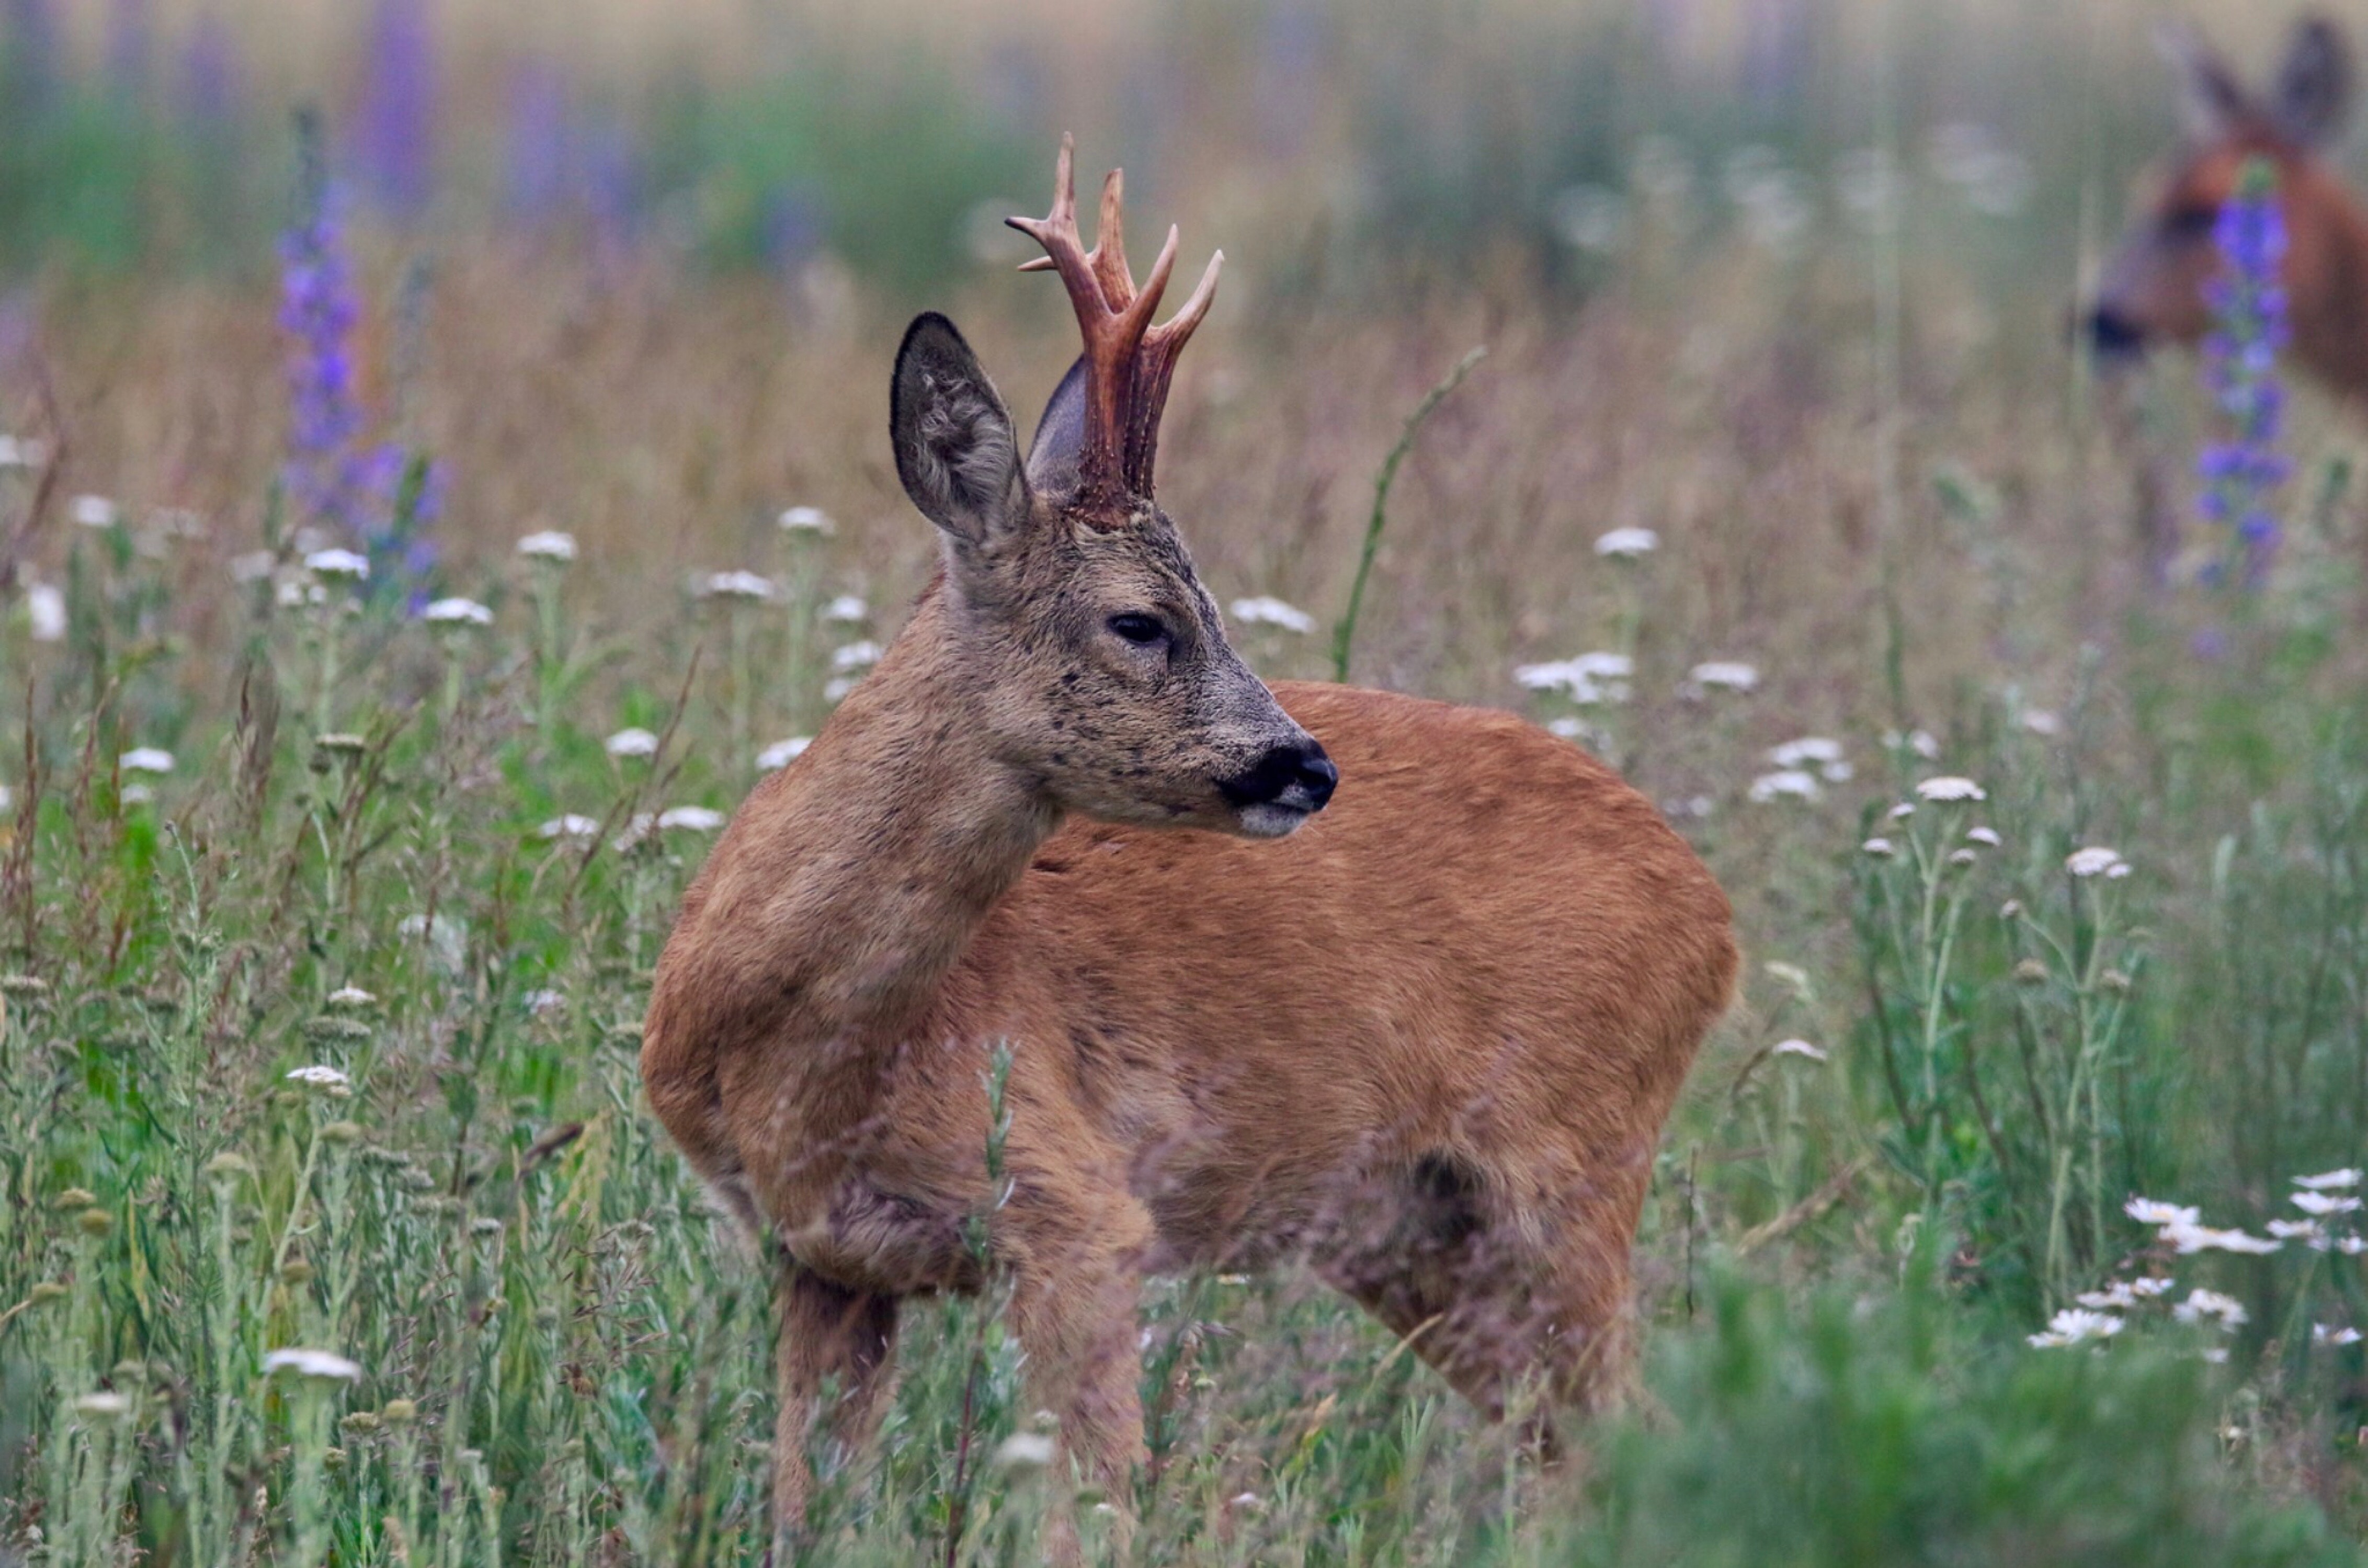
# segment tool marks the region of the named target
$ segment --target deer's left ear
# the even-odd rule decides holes
[[[2227,64],[2204,39],[2184,21],[2165,21],[2154,28],[2154,38],[2157,48],[2178,78],[2181,90],[2181,116],[2188,138],[2196,144],[2215,142],[2239,123],[2259,119],[2256,110]]]
[[[2281,133],[2301,146],[2315,147],[2330,142],[2340,130],[2348,112],[2352,86],[2352,67],[2348,42],[2339,26],[2325,16],[2305,18],[2296,26],[2275,80],[2271,113]]]

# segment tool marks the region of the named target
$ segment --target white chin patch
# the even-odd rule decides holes
[[[1257,838],[1278,838],[1289,835],[1305,822],[1312,813],[1288,806],[1273,803],[1262,803],[1241,807],[1237,815],[1241,830],[1247,836]]]

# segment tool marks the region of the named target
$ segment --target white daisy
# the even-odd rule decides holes
[[[304,559],[304,568],[318,577],[356,581],[367,580],[370,572],[367,557],[352,551],[332,548],[311,552]]]
[[[1937,802],[1979,801],[1987,799],[1987,791],[1971,778],[1955,776],[1939,776],[1924,779],[1916,785],[1916,793],[1922,801]]]
[[[2277,1239],[2256,1236],[2238,1229],[2222,1229],[2193,1224],[2169,1224],[2160,1229],[2159,1239],[2172,1244],[2177,1252],[2185,1255],[2204,1251],[2219,1251],[2255,1256],[2265,1255],[2282,1250],[2283,1242]]]
[[[1637,559],[1656,550],[1659,543],[1658,535],[1653,530],[1639,527],[1622,527],[1609,531],[1598,537],[1594,544],[1595,553],[1600,557],[1628,560]]]
[[[774,771],[785,767],[806,750],[812,744],[812,736],[794,736],[776,743],[758,753],[756,761],[760,770],[768,772]]]
[[[2046,1332],[2028,1336],[2028,1343],[2036,1347],[2064,1347],[2092,1340],[2105,1339],[2119,1334],[2125,1325],[2125,1320],[2109,1313],[2078,1308],[2058,1310],[2051,1318]]]
[[[429,604],[423,612],[423,619],[432,623],[480,626],[490,626],[495,619],[493,611],[484,604],[465,597],[455,597],[438,599]]]
[[[2332,1346],[2343,1346],[2360,1343],[2362,1338],[2362,1333],[2357,1327],[2346,1326],[2333,1328],[2322,1324],[2313,1324],[2313,1343]]]
[[[627,727],[609,736],[603,745],[609,756],[617,757],[649,757],[658,751],[659,738],[650,731],[638,727]]]
[[[2345,1167],[2311,1176],[2292,1177],[2294,1185],[2305,1188],[2318,1190],[2348,1187],[2359,1186],[2362,1178],[2362,1173],[2359,1168]]]
[[[519,540],[516,547],[518,554],[533,559],[564,563],[575,561],[578,552],[576,541],[571,534],[556,530],[545,530],[533,533]]]
[[[2128,1281],[2128,1288],[2140,1298],[2152,1298],[2165,1294],[2175,1288],[2176,1280],[2167,1277],[2147,1277]]]
[[[2119,1309],[2123,1310],[2133,1308],[2138,1304],[2138,1298],[2126,1282],[2115,1281],[2103,1290],[2085,1292],[2076,1296],[2075,1301],[2079,1306],[2095,1310]]]
[[[352,1360],[327,1350],[299,1347],[287,1347],[268,1351],[263,1358],[262,1369],[266,1374],[286,1371],[303,1377],[335,1381],[356,1381],[363,1376],[363,1369]]]
[[[2353,1196],[2334,1196],[2316,1190],[2303,1190],[2290,1195],[2290,1200],[2306,1213],[2318,1217],[2358,1211],[2362,1208],[2362,1199]]]
[[[176,760],[170,752],[158,748],[142,746],[125,752],[119,757],[119,766],[124,771],[162,775],[173,772]]]
[[[2200,1219],[2200,1210],[2193,1207],[2181,1207],[2134,1195],[2124,1205],[2124,1213],[2143,1224],[2163,1226],[2197,1224]]]
[[[2224,1330],[2232,1332],[2248,1321],[2249,1315],[2246,1308],[2234,1298],[2213,1290],[2199,1288],[2192,1291],[2188,1299],[2173,1307],[2174,1315],[2181,1324],[2198,1324],[2209,1319],[2215,1320]]]
[[[1305,634],[1315,631],[1317,624],[1314,616],[1273,596],[1258,596],[1235,599],[1229,608],[1234,618],[1246,623],[1271,625],[1297,634]]]

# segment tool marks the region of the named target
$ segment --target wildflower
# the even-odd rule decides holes
[[[1744,692],[1754,690],[1760,677],[1756,667],[1747,663],[1729,661],[1710,661],[1695,665],[1688,675],[1689,685],[1699,690],[1717,688]]]
[[[609,736],[603,745],[609,756],[617,757],[646,757],[655,755],[659,744],[658,737],[647,730],[630,726]]]
[[[2152,1298],[2165,1294],[2174,1288],[2176,1282],[2173,1278],[2166,1277],[2148,1277],[2128,1281],[2128,1287],[2133,1292],[2142,1298]]]
[[[331,1381],[357,1381],[364,1375],[360,1365],[333,1352],[315,1348],[286,1347],[268,1351],[263,1358],[262,1369],[267,1375],[285,1371],[302,1377]]]
[[[1622,527],[1600,535],[1593,546],[1598,557],[1633,561],[1654,551],[1660,544],[1656,531],[1639,527]]]
[[[146,805],[154,801],[154,790],[147,785],[137,783],[124,785],[120,794],[120,802],[126,806]]]
[[[119,1392],[101,1391],[80,1396],[74,1403],[75,1411],[82,1415],[104,1419],[113,1419],[129,1415],[132,1403],[126,1395]]]
[[[2212,1228],[2190,1222],[2167,1224],[2160,1231],[2159,1239],[2173,1245],[2180,1254],[2187,1255],[2203,1251],[2218,1251],[2258,1256],[2277,1252],[2282,1249],[2283,1242],[2277,1239],[2254,1236],[2241,1230]]]
[[[537,830],[539,836],[548,839],[570,838],[575,839],[588,838],[598,834],[600,824],[598,819],[576,813],[567,813],[546,822]]]
[[[2051,738],[2061,734],[2063,727],[2061,718],[2052,711],[2044,710],[2029,710],[2022,714],[2021,722],[2024,729],[2032,734]]]
[[[0,812],[4,812],[13,808],[15,798],[13,789],[4,784],[0,784]]]
[[[1764,803],[1782,799],[1795,799],[1806,801],[1817,799],[1821,791],[1816,777],[1803,770],[1785,769],[1764,774],[1753,780],[1748,790],[1748,798],[1754,802]]]
[[[423,611],[423,619],[433,623],[480,627],[490,626],[495,619],[493,611],[484,604],[465,597],[448,597],[432,601]]]
[[[858,681],[852,676],[842,676],[835,677],[825,684],[822,693],[826,702],[835,704],[842,700],[854,687]]]
[[[354,1010],[364,1010],[376,1006],[378,999],[374,994],[359,987],[347,984],[331,993],[324,1001],[329,1007]]]
[[[1628,655],[1599,650],[1565,660],[1517,666],[1513,673],[1517,683],[1531,690],[1559,690],[1582,707],[1607,701],[1624,702],[1630,694],[1627,683],[1634,672],[1634,662]]]
[[[67,633],[68,617],[65,597],[62,590],[51,585],[32,584],[27,587],[26,599],[30,635],[35,642],[52,642],[63,641]]]
[[[656,817],[656,825],[662,829],[676,829],[696,832],[713,832],[722,828],[727,820],[723,813],[703,806],[689,805],[666,809]]]
[[[832,599],[823,609],[822,618],[825,622],[845,623],[860,623],[865,620],[870,613],[868,604],[861,597],[852,594],[842,594]]]
[[[2205,448],[2197,467],[2206,485],[2200,508],[2207,521],[2234,528],[2234,554],[2248,583],[2258,583],[2277,544],[2279,530],[2270,496],[2290,476],[2291,461],[2276,448],[2284,398],[2276,372],[2276,354],[2290,340],[2286,294],[2278,278],[2287,240],[2272,165],[2263,158],[2248,159],[2234,194],[2222,206],[2213,233],[2224,270],[2203,289],[2216,328],[2203,339],[2204,381],[2228,424],[2230,440]]]
[[[1891,858],[1896,853],[1896,846],[1889,838],[1877,835],[1864,840],[1861,846],[1861,852],[1876,858]]]
[[[2358,1211],[2362,1208],[2362,1199],[2351,1196],[2337,1197],[2315,1190],[2303,1190],[2290,1195],[2290,1201],[2308,1214],[2317,1217]]]
[[[1229,612],[1237,619],[1246,623],[1271,625],[1296,634],[1308,634],[1317,628],[1315,618],[1304,610],[1272,596],[1258,596],[1234,600]]]
[[[2308,1189],[2318,1190],[2356,1187],[2362,1180],[2362,1172],[2357,1168],[2345,1167],[2311,1176],[2292,1177],[2294,1185]]]
[[[119,766],[124,771],[161,775],[172,772],[176,765],[176,759],[170,752],[152,747],[137,747],[124,753],[119,757]]]
[[[1972,779],[1955,776],[1939,776],[1924,779],[1916,786],[1916,794],[1923,801],[1932,802],[1980,801],[1987,799],[1987,791]]]
[[[2075,1301],[2080,1306],[2095,1310],[2129,1309],[2140,1304],[2138,1298],[2126,1282],[2113,1281],[2105,1290],[2084,1292],[2076,1296]]]
[[[708,574],[699,590],[700,597],[757,602],[771,600],[779,591],[770,580],[757,574],[742,569]]]
[[[2002,838],[1995,830],[1986,826],[1976,826],[1968,830],[1964,836],[1969,842],[1987,847],[1999,847],[2002,844]]]
[[[1841,744],[1828,737],[1806,736],[1775,746],[1768,755],[1770,761],[1782,769],[1798,768],[1814,763],[1827,782],[1846,782],[1852,777],[1853,769],[1844,758]]]
[[[1780,1041],[1771,1048],[1771,1054],[1782,1056],[1794,1056],[1816,1062],[1823,1062],[1828,1060],[1827,1051],[1802,1039],[1793,1038]]]
[[[286,1080],[331,1092],[350,1088],[351,1079],[343,1070],[326,1064],[310,1064],[290,1070],[285,1075]]]
[[[304,564],[309,572],[319,577],[349,579],[357,582],[366,580],[370,574],[370,564],[367,558],[355,551],[332,548],[314,551],[305,556]]]
[[[846,672],[865,668],[877,663],[882,654],[879,644],[869,640],[862,640],[843,646],[834,651],[832,657],[832,666],[836,671]]]
[[[2234,1298],[2214,1290],[2199,1288],[2192,1291],[2188,1299],[2173,1308],[2174,1316],[2183,1324],[2200,1324],[2207,1318],[2216,1320],[2223,1331],[2232,1332],[2248,1321],[2249,1315],[2246,1308]]]
[[[1049,1466],[1054,1456],[1054,1442],[1051,1437],[1032,1432],[1018,1432],[1006,1438],[996,1450],[993,1462],[996,1469],[1015,1480],[1033,1475]]]
[[[2110,879],[2118,879],[2128,875],[2129,868],[2118,852],[2108,847],[2091,846],[2075,851],[2064,863],[2069,875],[2083,879],[2101,876]]]
[[[773,744],[758,753],[756,761],[759,770],[769,772],[780,769],[803,754],[812,744],[812,736],[793,736]]]
[[[1812,991],[1811,979],[1807,971],[1800,966],[1781,960],[1770,960],[1764,962],[1762,966],[1764,972],[1806,998]]]
[[[1941,753],[1938,740],[1928,731],[1919,728],[1905,733],[1896,730],[1885,730],[1881,738],[1883,746],[1889,751],[1907,751],[1925,760],[1936,760]]]
[[[94,528],[105,528],[113,526],[120,515],[117,503],[108,497],[97,494],[84,494],[74,497],[69,509],[73,519],[79,526]]]
[[[2200,1210],[2196,1208],[2177,1206],[2145,1198],[2133,1196],[2124,1204],[2124,1213],[2143,1224],[2162,1226],[2194,1225],[2200,1221]]]
[[[36,438],[0,434],[0,469],[39,469],[46,463],[48,457],[47,446]]]
[[[2331,1244],[2329,1235],[2320,1222],[2315,1220],[2296,1221],[2271,1219],[2264,1226],[2271,1236],[2283,1240],[2302,1240],[2315,1251],[2327,1251]]]
[[[516,546],[517,553],[530,559],[563,563],[573,562],[577,557],[577,543],[571,534],[556,530],[543,530],[523,537]]]
[[[2028,1342],[2034,1347],[2064,1347],[2093,1340],[2109,1338],[2121,1333],[2126,1320],[2108,1313],[2078,1308],[2062,1309],[2051,1316],[2046,1332],[2028,1336]]]
[[[2348,1256],[2357,1256],[2368,1251],[2368,1238],[2347,1234],[2335,1239],[2334,1249]]]
[[[368,750],[369,743],[365,736],[347,732],[332,732],[318,735],[313,742],[315,751],[330,757],[356,757]]]
[[[801,505],[789,507],[781,512],[777,520],[777,527],[787,532],[826,536],[835,532],[835,524],[826,513],[815,506]]]
[[[2357,1327],[2346,1326],[2332,1328],[2326,1324],[2314,1323],[2313,1327],[2313,1340],[2315,1344],[2339,1347],[2360,1343],[2362,1338],[2362,1333]]]

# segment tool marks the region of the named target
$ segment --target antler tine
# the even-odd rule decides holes
[[[1122,214],[1122,169],[1112,168],[1106,176],[1099,205],[1095,249],[1087,256],[1111,310],[1123,312],[1134,301],[1135,290],[1124,253]]]
[[[1145,349],[1159,348],[1172,355],[1180,349],[1205,316],[1212,302],[1214,290],[1224,258],[1223,250],[1216,250],[1212,256],[1199,282],[1184,304],[1167,322],[1151,329],[1145,335]]]
[[[1224,258],[1223,251],[1214,252],[1191,296],[1169,321],[1146,332],[1139,350],[1135,372],[1135,403],[1129,412],[1129,428],[1122,447],[1126,477],[1131,485],[1146,494],[1151,493],[1160,423],[1174,369],[1180,352],[1210,309]],[[1175,244],[1172,235],[1167,251],[1162,253],[1163,270]]]

